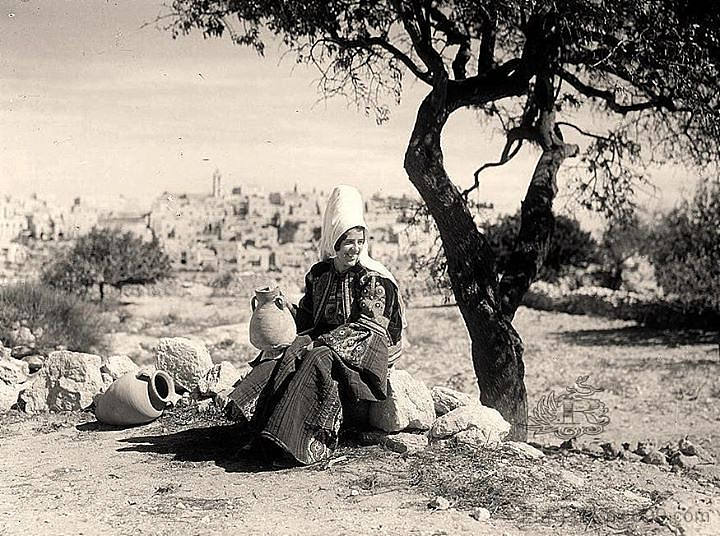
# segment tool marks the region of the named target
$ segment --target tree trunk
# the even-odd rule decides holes
[[[483,404],[497,409],[512,426],[511,438],[526,440],[527,398],[524,382],[523,346],[519,335],[502,312],[499,297],[494,252],[476,226],[464,200],[457,188],[450,180],[444,168],[440,139],[442,129],[449,115],[435,89],[421,104],[405,158],[405,168],[411,181],[421,195],[436,223],[441,237],[448,265],[448,272],[455,297],[469,333],[473,363],[480,390],[480,399]]]

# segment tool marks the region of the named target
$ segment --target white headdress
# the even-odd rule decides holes
[[[334,188],[329,197],[324,214],[320,243],[320,260],[327,260],[335,257],[337,253],[334,247],[340,237],[351,228],[358,227],[365,228],[366,238],[369,233],[368,227],[364,219],[364,204],[360,193],[354,186],[340,185]],[[368,247],[366,239],[359,256],[359,262],[364,267],[377,272],[391,280],[397,287],[397,282],[392,274],[383,264],[369,256]]]

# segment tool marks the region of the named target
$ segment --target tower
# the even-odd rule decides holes
[[[213,172],[212,181],[213,179],[212,193],[213,198],[219,198],[223,197],[222,182],[222,178],[218,168]]]

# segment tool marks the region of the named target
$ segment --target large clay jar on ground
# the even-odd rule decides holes
[[[296,326],[286,300],[278,287],[257,288],[251,302],[253,313],[249,325],[249,333],[250,343],[258,349],[267,351],[274,350],[290,345],[296,337]]]
[[[99,422],[111,425],[127,426],[148,423],[159,417],[165,409],[177,401],[173,378],[163,371],[156,371],[151,374],[130,372],[119,378],[111,384],[107,391],[96,399],[95,415]]]

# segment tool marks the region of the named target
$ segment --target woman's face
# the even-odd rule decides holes
[[[341,241],[335,259],[336,268],[341,272],[353,266],[358,262],[360,253],[365,243],[365,234],[363,229],[351,229],[346,234],[345,239]]]

